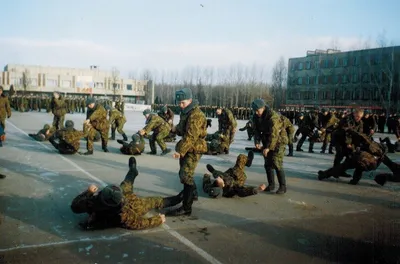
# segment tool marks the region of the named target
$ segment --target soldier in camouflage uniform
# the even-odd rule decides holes
[[[222,144],[224,148],[225,153],[229,155],[229,148],[233,141],[237,126],[237,123],[233,114],[230,110],[226,108],[218,107],[216,111],[218,118],[219,131],[221,131],[224,136],[222,140]]]
[[[115,185],[109,185],[98,192],[98,188],[94,185],[90,185],[88,189],[79,195],[72,201],[71,210],[77,214],[87,213],[89,215],[88,219],[79,224],[85,230],[89,230],[102,229],[112,227],[122,227],[128,229],[137,230],[156,227],[165,222],[165,215],[161,214],[150,217],[144,217],[151,209],[161,209],[174,206],[182,201],[182,193],[174,196],[164,198],[160,197],[146,197],[142,198],[137,196],[133,191],[134,182],[138,174],[135,157],[129,158],[129,170],[124,180],[119,187]]]
[[[214,169],[212,165],[207,164],[208,171],[212,173],[212,176],[216,179],[212,182],[210,174],[205,174],[203,178],[203,191],[213,198],[216,198],[221,196],[225,197],[230,198],[236,195],[240,197],[244,197],[254,195],[258,193],[258,191],[262,191],[266,188],[265,184],[261,184],[258,189],[250,186],[245,186],[245,182],[247,178],[245,171],[245,166],[250,167],[252,163],[254,157],[254,153],[250,151],[248,156],[241,154],[238,155],[235,166],[231,168],[224,172],[219,171]]]
[[[111,140],[115,140],[115,133],[117,129],[118,133],[122,135],[124,141],[127,141],[128,139],[124,131],[123,130],[124,125],[126,122],[126,118],[119,110],[115,108],[112,108],[108,105],[104,108],[109,111],[109,122],[111,126]]]
[[[327,109],[322,109],[321,111],[322,113],[320,117],[321,130],[322,132],[321,136],[323,139],[323,143],[320,154],[321,153],[325,153],[327,147],[329,142],[329,154],[333,154],[333,145],[331,141],[331,136],[334,130],[337,128],[340,121],[335,115],[334,113],[330,112],[329,113]]]
[[[52,126],[56,128],[57,130],[63,128],[65,116],[67,112],[65,100],[58,92],[53,92],[53,97],[51,103],[51,110],[54,116]]]
[[[138,134],[134,134],[133,136],[132,134],[132,141],[129,143],[126,142],[122,140],[117,140],[118,143],[122,144],[122,146],[120,149],[121,153],[128,155],[139,155],[144,151],[145,147],[145,141],[143,137]]]
[[[4,87],[0,86],[0,126],[2,127],[3,133],[4,133],[6,127],[5,123],[6,118],[10,118],[11,116],[11,110],[9,101],[7,96],[3,94],[3,88]],[[2,143],[4,140],[3,141],[0,137],[0,147],[2,147]]]
[[[244,127],[239,129],[239,131],[243,131],[247,130],[248,139],[249,141],[252,140],[254,134],[254,130],[252,120],[249,120]]]
[[[107,146],[108,142],[109,124],[107,117],[107,112],[103,106],[95,102],[95,98],[89,98],[87,101],[88,110],[87,111],[87,119],[84,125],[89,126],[87,138],[87,152],[83,153],[85,155],[93,155],[93,141],[96,135],[96,131],[100,132],[102,144],[102,148],[104,152],[109,152]]]
[[[385,159],[386,151],[383,145],[377,143],[371,140],[367,135],[349,129],[345,131],[346,135],[345,143],[349,153],[346,158],[344,162],[329,169],[325,171],[318,171],[318,179],[321,180],[328,178],[332,176],[336,177],[343,176],[343,172],[349,169],[355,169],[352,180],[348,183],[355,185],[358,183],[362,176],[362,171],[367,171],[376,170],[380,163]]]
[[[206,126],[207,126],[206,118],[204,114],[198,106],[198,101],[193,99],[191,88],[185,88],[176,92],[175,97],[176,101],[181,109],[180,122],[172,131],[176,131],[177,135],[182,137],[180,141],[176,144],[174,158],[179,158],[179,162],[180,168],[179,173],[180,181],[183,185],[183,205],[179,208],[173,211],[169,212],[169,215],[179,216],[182,215],[191,215],[193,202],[197,195],[197,189],[193,178],[195,170],[202,155],[207,152],[207,145],[205,139],[207,132]]]
[[[37,141],[45,141],[49,140],[49,139],[53,134],[55,132],[55,128],[52,128],[49,124],[45,124],[43,128],[44,129],[39,130],[36,134],[28,134],[30,137]]]
[[[167,148],[164,139],[168,136],[171,129],[170,125],[166,122],[160,117],[154,114],[151,114],[150,109],[147,109],[142,112],[146,119],[146,125],[143,129],[139,131],[139,134],[143,136],[145,135],[149,135],[152,130],[153,132],[149,140],[149,143],[151,151],[147,154],[156,155],[157,153],[157,149],[155,143],[157,142],[162,151],[161,155],[165,155],[171,151],[171,149]]]
[[[81,138],[86,136],[84,132],[80,131],[74,129],[74,124],[72,120],[67,120],[65,123],[65,128],[58,130],[49,138],[49,142],[58,150],[60,154],[74,154],[78,152],[80,147],[80,140]],[[56,140],[59,140],[59,143],[56,142]]]
[[[221,139],[224,137],[220,131],[217,131],[213,134],[207,134],[206,138],[205,139],[207,142],[207,152],[203,154],[210,155],[214,155],[223,154],[224,152],[224,147],[222,146]]]
[[[292,157],[294,148],[293,145],[293,141],[295,130],[294,126],[293,125],[287,117],[283,115],[280,115],[281,120],[283,123],[283,129],[285,129],[287,134],[288,140],[288,144],[289,152],[287,156],[288,156]]]
[[[309,138],[309,148],[308,152],[310,153],[314,153],[313,148],[314,144],[319,136],[315,133],[314,129],[320,130],[320,128],[318,118],[318,110],[319,109],[315,108],[305,115],[305,116],[301,126],[299,126],[300,132],[302,136],[299,141],[296,148],[296,151],[303,151],[301,148],[303,144],[307,137]]]
[[[252,102],[252,108],[255,113],[253,117],[254,130],[255,132],[254,137],[255,147],[263,151],[264,161],[264,167],[267,175],[268,185],[265,191],[272,192],[275,188],[275,178],[273,172],[274,169],[276,172],[279,184],[279,188],[276,193],[279,194],[284,194],[286,191],[286,186],[285,173],[283,167],[283,159],[285,151],[285,147],[288,142],[287,134],[280,116],[267,105],[263,99],[257,99]]]
[[[172,110],[165,105],[164,105],[158,113],[158,115],[172,127],[173,125],[174,118],[174,114]],[[168,142],[174,142],[176,139],[176,134],[170,131],[169,135],[165,138],[165,141]]]

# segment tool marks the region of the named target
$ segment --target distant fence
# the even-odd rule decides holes
[[[144,111],[146,109],[151,109],[151,105],[137,104],[125,103],[124,110],[127,111]]]

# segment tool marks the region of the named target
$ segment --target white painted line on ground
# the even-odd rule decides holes
[[[223,264],[220,262],[205,251],[198,247],[189,240],[175,231],[170,228],[167,224],[163,224],[163,229],[169,233],[169,234],[177,239],[182,243],[194,251],[210,263],[213,264]],[[64,160],[77,169],[92,179],[103,185],[103,187],[107,185],[105,182],[88,172],[72,161],[68,159],[59,153],[55,152],[58,155]],[[29,137],[27,133],[9,121],[6,121],[21,133]],[[43,147],[49,150],[53,150],[46,145],[38,141],[34,141],[39,144]],[[70,240],[76,242],[81,242],[78,240]],[[65,243],[74,243],[66,241]],[[45,245],[52,245],[51,244],[42,244]],[[34,247],[33,245],[29,247]],[[60,242],[58,243],[64,243]]]

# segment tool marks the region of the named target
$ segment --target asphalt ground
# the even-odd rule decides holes
[[[13,117],[6,122],[7,139],[0,151],[0,172],[8,177],[0,181],[0,263],[330,263],[400,263],[400,215],[399,184],[389,183],[382,188],[372,180],[376,173],[389,170],[383,165],[375,172],[364,173],[363,178],[357,186],[348,185],[348,178],[317,181],[317,171],[332,166],[333,155],[319,153],[320,143],[315,144],[315,153],[295,152],[295,157],[285,157],[284,166],[286,171],[288,191],[285,195],[262,193],[247,198],[211,199],[200,190],[202,177],[206,170],[206,164],[210,163],[223,170],[233,166],[239,153],[247,153],[243,148],[253,146],[246,133],[238,131],[229,155],[203,156],[197,168],[195,178],[200,194],[199,201],[195,202],[192,217],[169,217],[163,226],[153,229],[141,231],[132,231],[119,228],[95,231],[82,231],[77,224],[86,216],[73,214],[69,206],[74,197],[93,183],[100,186],[111,183],[118,184],[123,180],[128,168],[128,156],[119,153],[119,144],[115,141],[109,141],[110,154],[101,151],[101,142],[95,143],[95,151],[93,156],[63,156],[58,154],[49,142],[39,143],[28,137],[26,133],[35,133],[52,120],[52,114],[32,112],[23,113],[13,112]],[[178,176],[178,161],[173,159],[172,154],[164,156],[137,155],[139,174],[135,186],[136,193],[142,196],[163,196],[174,195],[182,189]],[[262,156],[256,155],[253,165],[247,169],[248,184],[256,186],[266,182]],[[130,136],[144,126],[144,116],[138,112],[127,112],[126,133]],[[77,128],[81,128],[85,114],[68,114],[66,118],[74,121]],[[214,132],[217,127],[217,120],[213,118],[213,125],[209,132]],[[398,154],[389,154],[393,160],[400,161]],[[85,152],[85,141],[81,140],[81,148]],[[239,120],[239,128],[247,122]],[[172,149],[176,143],[167,143]],[[302,149],[309,149],[306,142]]]

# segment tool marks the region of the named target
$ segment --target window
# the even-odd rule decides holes
[[[321,68],[329,68],[329,61],[330,60],[326,59],[324,60],[323,61],[323,67]]]
[[[37,78],[31,78],[30,83],[30,84],[32,87],[36,87],[38,85],[38,81]]]
[[[339,76],[338,75],[334,75],[333,78],[333,82],[334,84],[338,84],[339,82]]]
[[[46,86],[51,87],[57,87],[58,85],[58,81],[54,79],[46,79]]]
[[[312,62],[308,61],[306,63],[306,69],[309,69],[307,70],[311,69],[311,63]]]
[[[356,56],[354,57],[353,58],[353,66],[358,66],[359,64],[359,58],[360,57]]]
[[[347,67],[348,65],[348,58],[343,58],[343,67]]]
[[[10,83],[16,86],[21,85],[22,85],[22,78],[12,78],[11,80],[10,78]]]
[[[353,83],[357,83],[358,81],[358,73],[354,73],[352,76],[352,81]]]
[[[340,65],[339,60],[340,59],[336,57],[334,60],[334,67],[339,67]]]
[[[297,83],[298,85],[302,85],[303,79],[304,78],[300,77],[297,79]]]
[[[366,83],[370,81],[369,78],[369,74],[368,73],[364,73],[362,77],[362,81],[365,83]]]
[[[295,66],[296,66],[294,62],[292,60],[291,65],[291,70],[294,71],[295,70]]]
[[[67,80],[63,80],[61,83],[61,86],[64,88],[70,88],[71,86],[71,81]]]
[[[104,83],[100,82],[96,82],[95,84],[95,88],[102,89],[104,89]]]
[[[301,62],[299,62],[298,66],[298,70],[303,70],[303,63]]]
[[[314,78],[314,84],[319,84],[318,78],[316,75]]]
[[[127,90],[132,90],[132,84],[127,84],[126,87]],[[291,95],[291,94],[290,93],[290,95]]]
[[[323,76],[323,84],[327,84],[328,83],[328,79],[327,76]]]
[[[349,79],[347,74],[344,74],[342,77],[342,83],[348,83]]]

